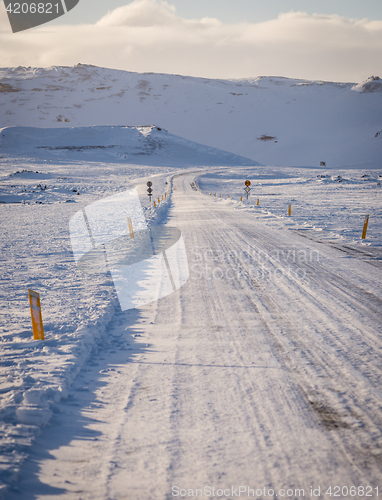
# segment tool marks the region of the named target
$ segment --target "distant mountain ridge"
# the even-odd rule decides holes
[[[378,166],[382,157],[382,136],[377,134],[382,128],[382,84],[380,78],[374,76],[360,84],[300,80],[281,77],[264,77],[230,80],[222,80],[150,73],[143,74],[79,64],[73,67],[31,68],[6,68],[0,70],[0,127],[15,126],[48,127],[82,127],[100,125],[135,125],[145,123],[155,124],[166,129],[171,133],[189,140],[236,154],[264,164],[285,165],[318,165],[325,160],[328,166]]]

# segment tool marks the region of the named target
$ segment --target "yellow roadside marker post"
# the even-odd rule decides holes
[[[156,203],[154,199],[154,208],[156,208]]]
[[[242,201],[242,197],[241,195],[240,201]]]
[[[288,209],[288,216],[291,216],[291,204],[289,204]]]
[[[162,202],[164,199],[163,194],[162,196]]]
[[[41,308],[40,297],[39,293],[32,290],[28,289],[29,300],[31,312],[33,335],[34,340],[45,340],[42,318]]]
[[[362,234],[362,239],[366,239],[366,235],[368,226],[369,219],[369,215],[366,215],[364,221],[363,229]]]
[[[257,206],[259,206],[259,199],[257,199]]]
[[[132,219],[128,217],[127,219],[128,221],[129,230],[130,234],[130,238],[134,238],[134,233],[133,228]]]

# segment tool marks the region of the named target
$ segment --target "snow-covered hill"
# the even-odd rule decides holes
[[[168,166],[209,166],[256,165],[257,163],[247,158],[193,142],[169,133],[160,127],[152,126],[137,127],[119,126],[74,127],[54,128],[17,127],[0,128],[0,150],[2,154],[39,158],[70,161],[85,161],[120,162],[139,165],[144,164]]]
[[[74,67],[55,67],[47,69],[23,68],[7,68],[0,70],[0,127],[13,126],[48,127],[79,127],[99,125],[126,125],[155,124],[189,140],[250,158],[264,164],[287,165],[318,165],[325,160],[328,166],[379,166],[382,156],[382,81],[375,76],[360,84],[297,80],[278,77],[265,77],[237,80],[215,80],[172,75],[147,73],[143,74],[114,70],[80,64]]]

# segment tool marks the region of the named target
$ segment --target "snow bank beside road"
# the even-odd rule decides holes
[[[87,278],[80,275],[73,262],[68,237],[67,221],[72,211],[72,205],[2,205],[2,231],[1,254],[8,264],[2,268],[2,285],[0,295],[3,311],[3,319],[0,331],[2,360],[0,365],[1,383],[0,409],[2,441],[1,447],[2,461],[1,479],[5,484],[14,479],[21,462],[40,425],[47,423],[54,409],[55,402],[62,398],[91,351],[102,347],[106,327],[117,305],[109,279],[99,274]],[[33,341],[27,291],[29,287],[41,293],[42,310],[46,341]]]

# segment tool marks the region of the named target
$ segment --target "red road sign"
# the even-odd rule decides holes
[[[245,184],[247,187],[251,185],[251,183],[248,179],[247,181],[246,179]]]

